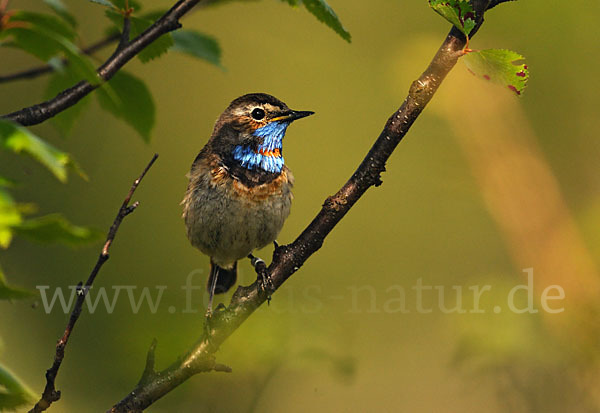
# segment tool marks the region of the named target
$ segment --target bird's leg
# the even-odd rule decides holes
[[[251,261],[251,263],[258,275],[257,280],[257,284],[259,289],[268,294],[268,300],[270,303],[270,295],[274,288],[270,275],[268,273],[266,264],[263,260],[249,253],[248,257]]]
[[[218,275],[217,266],[215,265],[211,267],[211,271],[213,272],[211,275],[211,284],[209,294],[209,299],[208,304],[205,315],[206,318],[209,319],[212,317],[212,305],[216,287]]]

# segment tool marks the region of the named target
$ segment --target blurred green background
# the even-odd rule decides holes
[[[327,239],[322,249],[225,343],[217,360],[233,367],[233,374],[210,373],[195,377],[151,407],[150,412],[307,411],[600,412],[598,358],[598,259],[600,255],[600,189],[597,99],[600,93],[598,47],[600,3],[577,0],[568,2],[523,1],[502,5],[487,13],[485,25],[470,44],[472,48],[510,48],[525,55],[532,74],[523,98],[472,77],[460,62],[389,161],[382,186],[368,192]],[[136,315],[124,290],[111,314],[103,309],[83,314],[72,337],[57,383],[64,396],[51,411],[104,411],[133,388],[143,369],[147,349],[155,336],[158,340],[157,367],[164,368],[192,344],[202,331],[202,290],[192,292],[197,314],[186,313],[185,279],[193,272],[193,285],[204,286],[209,260],[187,243],[179,205],[187,183],[185,176],[194,157],[210,136],[214,121],[232,99],[247,92],[266,92],[283,99],[291,108],[316,111],[317,115],[292,126],[285,139],[285,160],[296,176],[294,208],[278,240],[290,243],[314,216],[325,199],[345,182],[440,45],[450,26],[428,8],[426,1],[329,0],[354,40],[349,45],[305,11],[274,0],[230,3],[193,12],[183,20],[184,26],[216,36],[222,46],[224,70],[173,52],[144,66],[135,59],[124,68],[147,81],[157,106],[157,124],[150,144],[145,144],[130,127],[100,110],[95,101],[66,139],[48,122],[31,130],[72,154],[89,176],[89,183],[73,174],[67,184],[60,184],[39,164],[1,153],[0,173],[23,183],[13,192],[19,202],[36,202],[41,213],[62,212],[74,223],[107,229],[130,185],[155,151],[161,156],[136,193],[141,205],[124,223],[95,287],[137,286],[136,299],[145,286],[156,296],[156,286],[166,286],[156,314],[145,303]],[[40,302],[0,302],[1,359],[39,394],[67,316],[58,308],[46,315]],[[4,271],[12,283],[32,289],[40,285],[64,288],[86,278],[96,259],[100,244],[75,250],[17,239],[7,251],[0,251]],[[47,78],[1,85],[0,113],[6,113],[41,101]],[[89,44],[102,37],[107,23],[101,7],[85,1],[65,1],[82,23],[82,44]],[[524,268],[534,268],[534,315],[508,312],[507,295],[514,286],[527,282]],[[35,59],[5,48],[0,53],[2,74],[33,66]],[[542,292],[550,284],[563,287],[566,299],[553,301],[551,308],[566,308],[562,314],[548,314],[538,305]],[[472,286],[492,286],[479,305],[485,313],[472,313]],[[447,309],[455,305],[460,286],[464,313],[447,314],[439,308],[438,292],[443,290]],[[418,314],[416,284],[436,287],[423,293],[427,314]],[[13,2],[15,8],[42,10],[39,0]],[[248,284],[255,278],[249,264],[241,263],[241,281]],[[169,7],[170,0],[144,1],[145,9]],[[526,293],[518,292],[519,306],[526,306]],[[406,312],[398,311],[403,290]],[[271,247],[257,254],[270,259]]]

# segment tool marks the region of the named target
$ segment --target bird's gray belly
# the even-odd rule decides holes
[[[198,186],[190,193],[184,215],[188,229],[188,236],[192,244],[206,254],[210,256],[215,263],[225,268],[229,267],[236,261],[247,256],[255,249],[263,247],[275,240],[290,212],[291,200],[291,191],[289,185],[284,185],[279,191],[262,199],[255,199],[238,195],[230,186],[212,186],[206,182],[197,182]]]

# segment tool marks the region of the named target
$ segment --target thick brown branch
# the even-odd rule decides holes
[[[42,103],[2,116],[3,117],[25,126],[38,124],[54,116],[72,106],[101,85],[103,81],[109,80],[123,66],[150,44],[163,35],[181,27],[179,19],[192,9],[201,0],[178,0],[175,5],[146,30],[115,53],[103,64],[98,68],[97,72],[99,77],[98,82],[93,84],[87,81],[82,81],[60,93],[54,98]]]
[[[320,248],[326,236],[370,186],[381,184],[379,174],[385,170],[385,163],[397,145],[430,99],[442,80],[461,54],[465,39],[453,32],[449,35],[428,69],[412,86],[408,97],[400,108],[388,121],[384,130],[361,165],[347,183],[333,196],[328,198],[319,214],[293,243],[276,249],[273,261],[268,270],[275,291],[315,252]],[[256,283],[248,287],[238,287],[227,310],[213,314],[208,331],[180,363],[175,364],[157,375],[157,379],[139,385],[127,396],[110,410],[111,413],[140,412],[196,373],[215,369],[214,354],[221,344],[267,299],[267,294],[260,292]]]
[[[109,259],[109,250],[115,238],[116,234],[123,219],[139,205],[137,201],[133,205],[129,205],[132,196],[143,178],[159,156],[155,154],[139,177],[134,181],[109,230],[104,244],[98,259],[85,284],[79,283],[77,290],[77,299],[69,320],[62,337],[56,345],[56,352],[52,366],[46,372],[46,385],[41,398],[29,412],[37,413],[42,412],[48,409],[52,403],[60,399],[61,393],[55,388],[55,381],[60,367],[64,358],[65,350],[74,327],[81,313],[85,298],[103,264]]]
[[[407,97],[400,107],[388,120],[383,130],[358,168],[342,188],[334,195],[326,199],[320,212],[293,243],[275,248],[273,260],[265,274],[270,277],[272,291],[276,290],[295,272],[303,265],[306,260],[322,246],[324,239],[369,188],[381,184],[380,174],[385,171],[386,162],[435,93],[443,80],[462,55],[467,40],[458,29],[453,28],[448,35],[425,71],[411,86]],[[218,369],[214,357],[221,344],[262,304],[268,299],[269,292],[260,288],[258,281],[247,287],[238,287],[228,307],[215,312],[208,324],[205,333],[185,356],[163,371],[154,374],[153,379],[140,382],[132,392],[110,409],[110,413],[140,412],[195,374]],[[483,21],[483,11],[504,0],[472,0],[475,10],[479,10],[478,29]],[[264,272],[264,268],[257,268],[257,272]],[[266,275],[259,273],[259,279]]]
[[[56,69],[48,63],[47,65],[43,65],[15,73],[0,76],[0,83],[4,83],[17,80],[30,79],[52,72]],[[113,43],[119,39],[120,35],[119,34],[115,34],[101,40],[82,50],[82,54],[91,55],[97,51]],[[62,63],[66,65],[69,61],[67,59],[63,59]]]

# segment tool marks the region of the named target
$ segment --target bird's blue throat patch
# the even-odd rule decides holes
[[[272,122],[258,129],[252,135],[263,138],[263,142],[255,150],[248,145],[239,145],[234,148],[233,153],[233,158],[240,163],[240,165],[248,169],[253,170],[259,169],[271,173],[280,173],[284,165],[284,159],[282,155],[282,141],[290,122]]]

